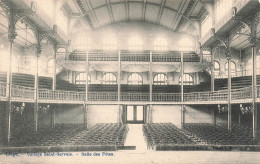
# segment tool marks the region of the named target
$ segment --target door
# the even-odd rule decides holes
[[[127,123],[134,124],[143,124],[144,122],[144,106],[136,105],[128,105],[127,108],[127,113],[126,111],[127,119]]]

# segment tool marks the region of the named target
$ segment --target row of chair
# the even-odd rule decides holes
[[[159,145],[165,145],[172,144],[176,145],[183,144],[194,144],[193,140],[192,139],[187,137],[183,132],[171,123],[153,123],[149,124],[144,124],[143,127],[143,131],[147,144],[148,149],[154,149]]]
[[[243,127],[242,125],[237,124],[233,124],[231,129],[233,130],[229,131],[229,129],[228,131],[227,124],[219,124],[215,125],[206,123],[187,123],[184,125],[184,129],[189,132],[193,134],[197,137],[200,138],[208,144],[221,145],[254,145],[256,144],[256,140],[252,137],[252,129],[247,127]]]

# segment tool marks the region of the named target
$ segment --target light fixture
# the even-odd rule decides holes
[[[43,111],[46,115],[47,111],[49,111],[50,107],[50,105],[39,105],[38,107],[38,111]]]
[[[228,111],[228,107],[226,105],[224,106],[218,105],[218,112],[220,113],[224,113]]]
[[[17,106],[13,104],[11,106],[11,110],[12,112],[16,112],[21,113],[21,116],[25,108],[25,103],[24,102],[20,105],[22,106]]]
[[[240,109],[242,114],[249,114],[253,113],[253,107],[251,106],[243,106],[241,103],[240,105]]]

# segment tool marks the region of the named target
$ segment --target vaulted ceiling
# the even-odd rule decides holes
[[[107,25],[116,23],[121,22],[136,21],[141,22],[147,22],[163,26],[176,32],[194,32],[194,22],[199,21],[199,19],[205,10],[202,4],[197,0],[69,0],[63,5],[68,14],[73,17],[74,16],[81,20],[77,22],[77,25],[81,24],[82,28],[93,30],[100,28]]]

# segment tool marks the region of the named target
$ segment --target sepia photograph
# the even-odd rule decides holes
[[[244,164],[260,164],[260,92],[260,0],[0,0],[0,164],[50,164],[54,163],[115,164],[217,164],[221,163]]]

